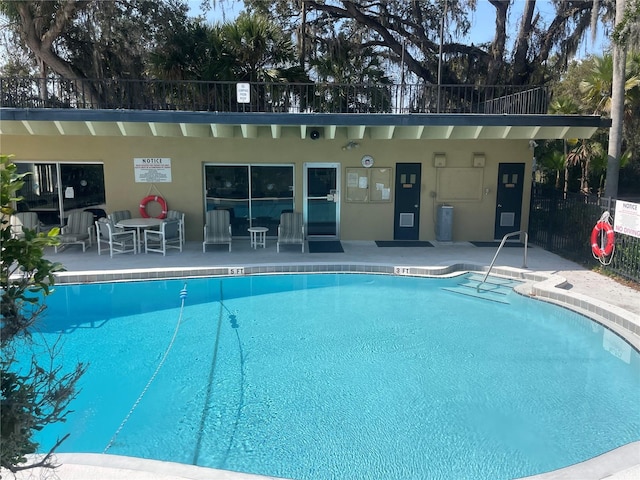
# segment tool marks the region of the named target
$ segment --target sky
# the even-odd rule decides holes
[[[488,0],[477,0],[477,9],[472,18],[472,26],[470,34],[460,40],[473,42],[475,44],[490,42],[494,37],[495,10]],[[222,0],[221,4],[225,8],[223,13],[219,5],[208,14],[207,18],[210,22],[231,21],[244,6],[244,2],[240,0]],[[584,57],[592,53],[601,55],[607,43],[600,30],[596,42],[592,43],[591,39],[586,39],[580,47],[578,54],[578,58]],[[515,0],[510,13],[508,32],[515,32],[524,6],[524,0]],[[537,7],[544,17],[545,13],[550,16],[554,10],[550,0],[538,0]],[[193,17],[199,15],[201,0],[188,0]],[[513,41],[513,34],[509,40]]]

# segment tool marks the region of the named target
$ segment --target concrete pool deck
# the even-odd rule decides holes
[[[79,246],[71,246],[56,254],[52,251],[46,255],[50,260],[63,263],[67,270],[59,276],[60,283],[167,278],[198,276],[288,272],[366,272],[408,275],[440,275],[471,270],[484,271],[495,255],[496,247],[476,247],[467,242],[443,243],[431,242],[435,247],[378,247],[375,242],[357,241],[342,241],[344,253],[306,253],[301,253],[299,247],[285,247],[277,254],[274,239],[267,239],[267,248],[251,249],[248,239],[234,239],[232,253],[224,247],[209,246],[206,253],[202,253],[202,243],[188,241],[183,252],[172,251],[164,257],[158,254],[120,255],[111,258],[107,255],[98,256],[95,245],[83,253]],[[636,349],[640,349],[640,291],[636,290],[537,247],[528,248],[526,268],[522,268],[524,249],[520,247],[504,247],[496,260],[493,273],[526,280],[525,292],[551,302],[561,304],[592,317],[626,338]],[[51,477],[63,480],[181,480],[229,480],[271,478],[186,465],[110,455],[90,454],[57,454],[57,460],[61,465]],[[526,480],[560,480],[569,479],[592,480],[628,480],[640,478],[640,442],[635,442],[568,468],[531,477]],[[16,478],[43,478],[44,472],[25,471]]]

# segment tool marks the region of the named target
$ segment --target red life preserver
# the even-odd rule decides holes
[[[146,205],[150,202],[154,201],[159,203],[161,207],[161,212],[160,216],[154,218],[162,219],[166,218],[167,212],[167,204],[163,197],[159,196],[149,195],[142,200],[139,206],[140,210],[140,213],[143,218],[150,218],[146,211]]]
[[[615,235],[611,224],[605,221],[598,221],[591,233],[591,246],[593,254],[597,257],[605,257],[611,255],[613,251],[615,240]],[[600,235],[602,231],[606,234],[603,245],[600,245]]]

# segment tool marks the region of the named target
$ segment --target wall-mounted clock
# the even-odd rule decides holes
[[[366,168],[372,167],[374,165],[374,161],[373,157],[369,155],[366,155],[362,157],[361,162],[362,166]]]

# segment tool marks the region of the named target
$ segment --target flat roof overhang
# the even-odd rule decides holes
[[[46,109],[0,108],[0,135],[57,136],[173,137],[246,139],[265,138],[309,138],[311,130],[318,130],[322,139],[361,140],[366,138],[385,140],[400,139],[429,140],[531,140],[589,138],[600,128],[610,128],[611,120],[596,116],[564,115],[461,114],[362,114],[202,112],[125,110]]]

